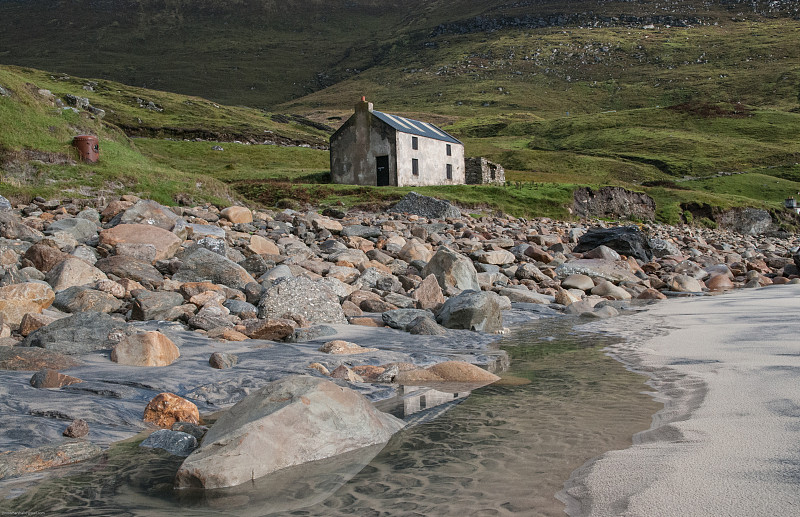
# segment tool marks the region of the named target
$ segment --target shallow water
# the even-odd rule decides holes
[[[39,483],[38,487],[16,499],[0,502],[0,510],[52,512],[68,515],[209,515],[382,516],[563,515],[564,505],[554,498],[573,470],[604,451],[629,447],[632,435],[648,428],[659,405],[646,394],[645,377],[631,372],[599,350],[610,342],[603,336],[573,334],[567,319],[560,318],[523,325],[501,341],[511,357],[511,366],[500,383],[475,390],[471,395],[425,391],[423,395],[405,399],[391,410],[419,423],[397,434],[382,450],[375,448],[332,461],[320,462],[287,472],[268,482],[210,494],[173,493],[170,482],[181,460],[170,458],[167,454],[123,444],[86,472]],[[435,419],[426,421],[432,414],[443,413]],[[435,402],[447,403],[432,409]],[[78,472],[75,466],[64,472]]]

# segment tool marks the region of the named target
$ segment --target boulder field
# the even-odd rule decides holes
[[[308,410],[322,393],[331,398],[349,397],[348,408],[359,407],[358,417],[332,418],[357,427],[330,429],[308,421],[308,437],[330,440],[310,448],[330,456],[384,441],[401,425],[376,413],[350,387],[376,400],[394,395],[398,382],[492,382],[495,376],[473,365],[502,370],[502,351],[490,351],[487,345],[506,330],[512,312],[606,319],[632,303],[651,303],[670,296],[708,295],[733,289],[799,282],[798,242],[792,234],[742,235],[728,231],[650,224],[627,226],[603,222],[516,218],[501,214],[463,216],[445,202],[413,194],[388,211],[375,213],[337,209],[267,211],[242,207],[168,207],[130,195],[114,199],[36,199],[27,204],[0,203],[0,377],[7,388],[1,408],[10,415],[8,428],[31,426],[30,444],[19,442],[20,433],[0,430],[0,452],[58,445],[65,423],[79,420],[90,429],[85,439],[104,445],[152,426],[164,429],[146,444],[189,456],[176,485],[190,487],[230,487],[256,475],[254,468],[233,465],[213,477],[195,465],[222,460],[212,452],[235,442],[251,451],[265,448],[252,426],[268,427],[285,438],[278,444],[286,457],[260,469],[258,475],[320,457],[290,452],[292,435],[280,423]],[[291,379],[294,410],[276,402],[282,379]],[[200,415],[236,405],[207,432]],[[65,446],[77,460],[86,458],[87,448]],[[44,425],[27,423],[27,415],[53,417]],[[3,471],[15,476],[30,471],[25,465]]]

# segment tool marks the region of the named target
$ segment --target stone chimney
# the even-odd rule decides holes
[[[373,105],[371,102],[367,102],[365,96],[361,96],[361,101],[355,105],[355,113],[364,112],[373,112]]]

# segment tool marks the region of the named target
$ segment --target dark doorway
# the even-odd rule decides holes
[[[390,186],[389,165],[389,156],[376,156],[377,176],[377,186]]]

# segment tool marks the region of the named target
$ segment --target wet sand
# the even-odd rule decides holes
[[[800,286],[778,286],[698,299],[677,299],[654,305],[649,312],[590,325],[593,329],[625,336],[626,342],[610,347],[610,352],[632,367],[650,374],[665,408],[656,415],[651,430],[636,435],[631,448],[609,452],[575,472],[559,497],[566,502],[569,515],[615,516],[800,515],[800,349]]]

